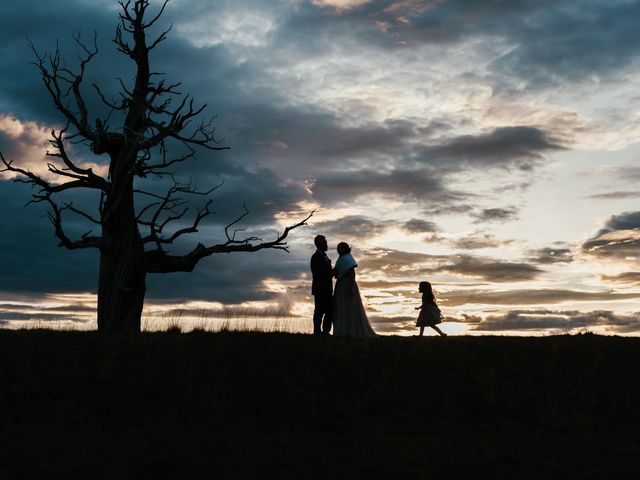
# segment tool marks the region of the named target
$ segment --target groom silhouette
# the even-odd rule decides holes
[[[331,261],[326,254],[328,247],[326,238],[322,235],[317,235],[313,241],[317,249],[311,258],[310,265],[312,273],[312,293],[315,305],[313,317],[314,330],[314,334],[318,335],[322,333],[329,336],[332,325],[333,297],[333,272]]]

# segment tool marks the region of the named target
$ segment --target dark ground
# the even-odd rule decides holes
[[[407,338],[392,337],[363,341],[273,333],[146,333],[134,338],[103,337],[94,332],[0,331],[0,478],[134,478],[267,478],[294,479],[426,478],[479,479],[637,478],[640,471],[640,339],[589,335],[536,338],[489,337]]]

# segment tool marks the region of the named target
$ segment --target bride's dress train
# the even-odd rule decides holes
[[[334,335],[339,336],[364,338],[377,336],[370,324],[365,311],[361,298],[358,286],[355,280],[355,272],[352,268],[344,277],[338,279],[336,283],[334,295],[334,310],[333,315],[334,331]]]

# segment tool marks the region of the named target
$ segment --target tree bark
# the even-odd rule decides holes
[[[98,286],[98,330],[105,332],[139,332],[141,328],[141,318],[146,288],[146,280],[145,253],[134,210],[133,181],[129,168],[133,160],[127,157],[127,148],[123,148],[120,153],[112,156],[111,170],[112,182],[111,192],[106,199],[102,211],[102,227],[103,237],[109,240],[100,251],[100,266]]]
[[[98,292],[98,330],[102,332],[129,332],[136,333],[141,331],[141,318],[146,288],[146,275],[143,265],[143,257],[136,252],[138,246],[122,237],[120,242],[116,241],[101,252]]]

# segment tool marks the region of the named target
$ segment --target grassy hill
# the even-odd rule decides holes
[[[633,478],[640,469],[640,339],[588,335],[535,338],[487,337],[408,338],[388,337],[365,341],[274,333],[146,333],[134,338],[103,337],[95,333],[37,331],[0,331],[0,478],[42,477],[125,478],[141,475],[168,477],[335,479],[388,478],[575,478]]]

